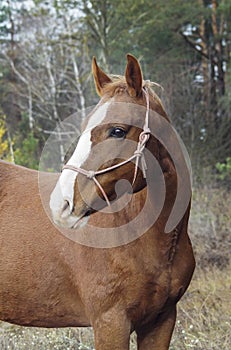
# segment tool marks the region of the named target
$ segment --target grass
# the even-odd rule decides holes
[[[94,349],[93,340],[93,336],[91,328],[83,329],[80,328],[76,329],[72,328],[58,329],[32,328],[16,326],[10,325],[6,323],[2,323],[2,328],[0,334],[0,350],[52,350],[50,349],[58,350],[89,350]]]
[[[230,296],[231,277],[228,272],[228,268],[221,271],[217,267],[205,270],[198,269],[195,273],[194,278],[187,292],[181,301],[178,306],[178,317],[172,341],[171,350],[182,350],[186,349],[205,350],[230,350],[230,344],[231,335],[230,320],[231,301]]]
[[[231,300],[230,296],[231,280],[229,256],[230,252],[230,238],[231,196],[227,191],[216,188],[207,188],[194,192],[194,198],[190,223],[190,235],[193,242],[197,263],[197,268],[189,288],[185,295],[178,304],[178,317],[171,344],[170,350],[230,350],[231,333],[230,320]],[[87,350],[94,349],[92,332],[91,328],[81,329],[68,328],[64,329],[48,329],[30,328],[15,326],[1,322],[0,327],[0,350]],[[135,338],[132,337],[130,349],[135,350]]]

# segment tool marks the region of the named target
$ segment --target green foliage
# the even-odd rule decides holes
[[[12,161],[12,156],[10,150],[10,142],[9,137],[7,131],[7,127],[5,121],[5,116],[0,116],[0,158],[8,161]]]
[[[220,163],[221,162],[216,163],[216,168],[218,172],[218,179],[222,180],[223,181],[227,181],[231,182],[231,157],[227,157],[226,160],[226,162]]]
[[[0,158],[11,162],[15,162],[18,164],[31,168],[38,169],[38,145],[39,141],[33,134],[33,132],[27,132],[25,127],[22,121],[21,128],[24,126],[24,132],[18,133],[18,135],[15,135],[13,140],[11,140],[6,124],[5,120],[5,116],[0,117]]]
[[[38,169],[38,144],[39,140],[34,136],[33,132],[30,132],[25,139],[23,139],[21,144],[18,143],[18,147],[15,149],[14,153],[15,163],[21,165],[31,168],[36,169]]]

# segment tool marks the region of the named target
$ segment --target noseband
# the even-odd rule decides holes
[[[139,160],[141,160],[141,165],[144,178],[146,178],[146,173],[147,167],[145,159],[143,152],[146,146],[146,144],[150,137],[151,132],[148,126],[149,124],[149,95],[145,88],[141,90],[143,90],[146,100],[146,111],[145,120],[142,132],[140,133],[137,148],[132,156],[126,160],[107,168],[98,171],[86,170],[82,168],[77,167],[73,165],[67,165],[69,164],[64,165],[62,170],[68,169],[76,172],[81,174],[85,176],[89,179],[92,179],[100,190],[108,206],[110,207],[110,202],[107,195],[99,182],[95,176],[100,175],[115,169],[126,164],[131,161],[135,159],[135,168],[133,180],[132,185],[134,184],[136,179],[138,170]]]

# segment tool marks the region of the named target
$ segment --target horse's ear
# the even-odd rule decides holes
[[[102,96],[103,94],[103,88],[104,86],[112,81],[108,75],[101,70],[97,64],[96,58],[94,57],[93,56],[92,65],[92,71],[94,78],[96,89],[97,92],[99,96]]]
[[[141,68],[138,61],[135,57],[130,54],[127,54],[127,64],[125,72],[125,76],[128,87],[128,91],[131,97],[135,97],[141,95],[143,80]]]

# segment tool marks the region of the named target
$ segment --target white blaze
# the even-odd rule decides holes
[[[106,116],[107,111],[110,103],[107,102],[96,109],[96,110],[90,118],[87,124],[86,128],[84,132],[81,136],[78,143],[76,148],[73,154],[67,163],[68,165],[72,165],[77,167],[81,167],[83,163],[87,160],[91,150],[91,133],[92,129],[98,125],[103,121]],[[73,171],[69,169],[64,169],[51,195],[50,201],[50,205],[51,209],[57,213],[63,208],[64,201],[67,200],[70,205],[70,213],[72,212],[74,204],[74,186],[76,178],[78,173]]]

